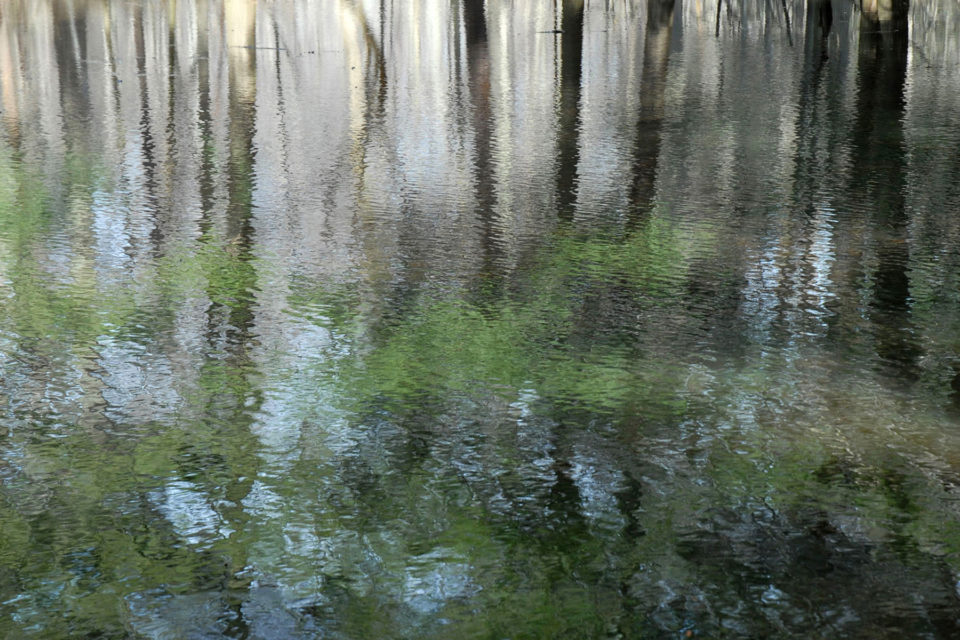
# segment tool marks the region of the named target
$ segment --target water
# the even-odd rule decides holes
[[[955,2],[912,0],[907,11],[828,0],[534,2],[293,0],[2,0],[0,8],[0,634],[10,638],[530,638],[957,637],[960,633],[960,251],[960,13]]]

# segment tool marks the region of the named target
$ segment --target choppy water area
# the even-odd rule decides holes
[[[407,1],[347,0],[1,0],[0,10],[0,635],[11,638],[899,638],[960,636],[960,7],[951,1],[915,0],[892,9],[836,0]]]

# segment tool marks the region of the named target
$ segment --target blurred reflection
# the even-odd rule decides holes
[[[960,618],[958,522],[952,497],[960,480],[960,382],[959,211],[960,8],[928,1],[736,0],[558,2],[327,0],[4,0],[0,16],[0,636],[19,637],[627,637],[831,635],[841,637],[955,636]]]
[[[908,36],[908,1],[878,2],[871,0],[861,6],[858,59],[857,119],[853,131],[853,145],[857,155],[853,172],[854,188],[874,203],[877,220],[877,264],[874,284],[877,354],[883,363],[895,368],[893,374],[907,380],[917,378],[916,366],[921,351],[911,325],[910,261],[908,235],[909,218],[905,206],[906,151],[902,126],[905,102],[904,90],[907,70]]]
[[[567,222],[573,219],[577,193],[580,139],[581,73],[584,32],[584,0],[562,0],[559,33],[560,78],[557,129],[556,183],[557,187],[556,206],[560,219]]]
[[[649,211],[654,195],[657,163],[660,153],[661,131],[666,113],[666,101],[665,96],[674,6],[674,0],[648,0],[644,39],[643,60],[640,90],[640,105],[633,164],[633,179],[630,194],[630,213],[627,224],[634,227]]]
[[[468,88],[472,113],[472,124],[475,134],[473,158],[473,179],[482,236],[483,256],[482,272],[485,277],[485,284],[492,290],[497,290],[498,272],[502,242],[499,215],[497,208],[495,153],[494,111],[491,95],[491,63],[485,11],[483,0],[463,0],[462,8],[468,76]]]

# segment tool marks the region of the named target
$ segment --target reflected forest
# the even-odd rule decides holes
[[[960,638],[960,5],[954,0],[0,0],[0,637],[20,640],[770,638]]]

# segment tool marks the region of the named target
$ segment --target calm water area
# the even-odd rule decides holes
[[[13,639],[746,638],[960,638],[960,3],[949,0],[526,0],[0,0],[0,637]]]

